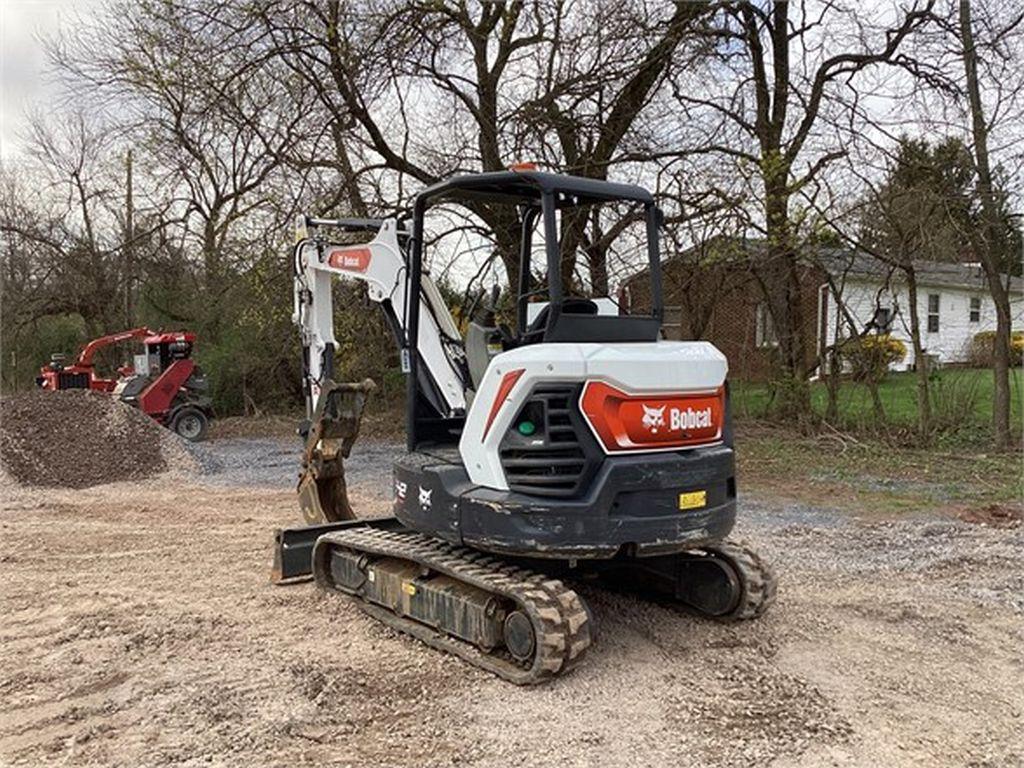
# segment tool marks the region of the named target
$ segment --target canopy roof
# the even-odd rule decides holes
[[[626,200],[653,205],[653,197],[645,188],[635,185],[617,183],[582,177],[555,174],[531,170],[490,172],[455,176],[425,189],[417,197],[425,203],[448,200],[484,201],[532,204],[538,203],[544,193],[559,193],[555,204],[559,207],[590,204],[618,200]]]

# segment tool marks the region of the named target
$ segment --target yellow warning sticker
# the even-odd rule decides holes
[[[680,493],[679,496],[678,505],[680,510],[684,510],[700,508],[706,506],[706,490],[701,490],[692,492]]]
[[[402,591],[406,594],[411,596],[415,595],[417,591],[414,583],[410,582],[402,582]]]

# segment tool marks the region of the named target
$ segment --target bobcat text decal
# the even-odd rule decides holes
[[[368,269],[372,256],[371,251],[367,248],[335,248],[330,251],[327,261],[330,266],[338,269],[363,273]]]
[[[581,410],[607,452],[671,450],[721,441],[724,418],[724,387],[711,392],[645,395],[627,393],[601,381],[587,382],[580,399]]]

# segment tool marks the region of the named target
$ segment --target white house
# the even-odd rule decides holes
[[[887,332],[905,343],[908,356],[893,369],[911,369],[915,364],[910,331],[910,306],[905,274],[902,270],[888,268],[865,255],[836,250],[821,260],[831,277],[836,290],[821,289],[818,304],[819,350],[851,334],[840,303],[853,319],[858,331]],[[979,265],[926,262],[914,263],[917,286],[917,300],[922,339],[926,354],[942,364],[968,362],[971,341],[978,332],[996,330],[996,313],[984,274]],[[1009,286],[1011,305],[1011,322],[1014,329],[1024,327],[1024,295],[1021,278],[1006,278],[1003,283]]]

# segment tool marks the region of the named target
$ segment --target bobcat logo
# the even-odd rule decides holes
[[[396,480],[394,484],[396,498],[401,501],[405,501],[407,490],[407,484],[404,482]]]
[[[422,508],[431,508],[431,503],[432,489],[425,489],[421,487],[419,489],[419,498],[418,496],[419,503]]]
[[[642,420],[643,425],[653,434],[658,434],[658,427],[665,426],[665,420],[664,413],[667,406],[663,406],[660,408],[649,408],[646,404],[642,404],[644,414]]]

